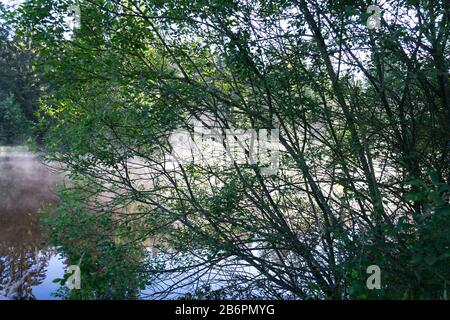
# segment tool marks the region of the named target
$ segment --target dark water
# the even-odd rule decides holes
[[[66,266],[63,259],[53,250],[44,244],[47,240],[41,226],[40,219],[45,212],[39,209],[45,204],[57,202],[55,190],[55,185],[63,182],[63,177],[51,171],[36,158],[33,154],[23,147],[0,147],[0,299],[53,299],[51,293],[60,286],[52,282],[53,279],[62,277]]]

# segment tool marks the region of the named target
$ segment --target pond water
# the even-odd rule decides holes
[[[68,261],[56,249],[49,246],[49,239],[42,227],[41,218],[48,213],[44,209],[46,204],[53,204],[58,201],[57,186],[63,184],[65,180],[63,173],[58,173],[41,162],[36,155],[23,146],[15,147],[0,146],[0,300],[11,299],[59,299],[53,295],[60,287],[60,283],[54,283],[53,280],[63,278],[68,266]],[[141,291],[143,297],[152,294],[155,289],[148,289]],[[155,254],[151,247],[147,247],[150,253]]]
[[[51,294],[60,286],[51,280],[62,277],[66,266],[64,259],[53,249],[46,246],[46,238],[40,223],[40,219],[45,212],[39,209],[45,204],[53,203],[57,201],[55,185],[63,182],[63,176],[54,172],[39,161],[35,155],[28,151],[26,147],[0,147],[0,299],[55,299]]]
[[[63,184],[65,180],[63,173],[57,173],[41,162],[37,157],[25,147],[0,147],[0,300],[9,299],[58,299],[53,295],[60,287],[60,283],[53,283],[54,279],[63,278],[69,262],[54,248],[48,246],[49,240],[42,228],[41,217],[49,213],[42,208],[47,204],[52,204],[58,201],[56,191],[58,184]],[[184,285],[186,281],[186,273],[173,275],[147,285],[145,289],[140,291],[140,299],[173,299],[195,290],[194,284],[189,281]],[[168,295],[157,293],[175,285],[178,287],[176,291]],[[148,240],[147,250],[150,256],[155,257],[157,252],[151,248],[152,239]],[[210,280],[213,273],[209,272],[201,277]],[[223,271],[226,277],[229,271]]]

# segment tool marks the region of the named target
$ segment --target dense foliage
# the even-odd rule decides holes
[[[38,76],[33,66],[34,54],[29,38],[14,33],[14,17],[10,9],[0,2],[0,144],[19,144],[24,143],[25,139],[31,134],[30,129],[30,123],[36,119],[34,114],[38,105],[38,99],[43,88]]]
[[[53,221],[54,240],[78,261],[83,252],[68,245],[77,241],[87,248],[83,260],[89,270],[100,265],[115,277],[119,265],[115,257],[125,254],[140,258],[141,266],[128,265],[130,286],[140,287],[141,272],[147,273],[150,285],[173,276],[172,285],[158,288],[163,297],[192,284],[203,283],[190,297],[226,297],[229,291],[239,297],[341,299],[369,298],[446,299],[450,275],[450,224],[449,187],[450,181],[449,2],[445,0],[431,2],[404,0],[383,2],[380,29],[367,28],[369,1],[264,1],[260,0],[182,1],[27,0],[20,10],[21,33],[30,36],[39,55],[36,62],[53,88],[42,100],[38,129],[45,133],[45,148],[48,158],[65,164],[76,184],[62,195],[65,200],[69,191],[79,195]],[[230,145],[229,128],[279,130],[279,167],[276,174],[263,174],[266,163],[250,161],[217,164],[198,160],[173,164],[171,134],[178,128],[195,136],[194,120],[224,137],[218,144]],[[145,259],[134,246],[151,237],[158,239],[158,256]],[[381,267],[381,289],[370,290],[366,284],[370,264]],[[80,27],[71,31],[67,22],[68,9],[75,4],[80,6]],[[118,283],[117,296],[133,297]],[[243,144],[245,160],[251,159],[250,145]],[[101,264],[92,264],[94,251]],[[86,297],[113,297],[101,294]]]

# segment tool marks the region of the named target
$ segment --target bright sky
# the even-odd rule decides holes
[[[16,5],[21,3],[25,1],[26,0],[0,0],[0,2],[4,3],[2,4],[12,5]]]

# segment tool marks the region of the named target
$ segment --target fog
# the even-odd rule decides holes
[[[45,212],[39,210],[43,205],[56,202],[57,198],[55,186],[63,181],[63,176],[52,171],[42,163],[25,147],[0,147],[0,298],[18,298],[29,299],[34,298],[32,288],[45,280],[48,262],[51,257],[51,253],[45,245],[46,239],[40,227],[40,218]]]

